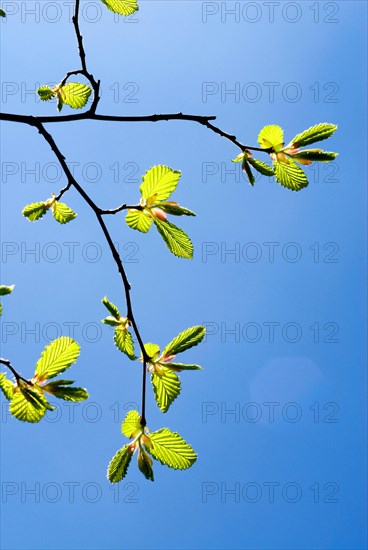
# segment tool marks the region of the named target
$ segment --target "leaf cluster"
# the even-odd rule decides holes
[[[54,411],[54,407],[48,402],[45,393],[60,399],[74,402],[86,400],[89,396],[85,388],[71,386],[75,381],[61,379],[50,381],[63,372],[76,362],[80,352],[80,346],[71,338],[62,336],[45,347],[37,363],[33,378],[28,381],[18,376],[15,383],[8,379],[4,373],[0,373],[0,387],[6,399],[10,402],[9,409],[11,414],[19,420],[32,423],[38,423],[49,409]]]

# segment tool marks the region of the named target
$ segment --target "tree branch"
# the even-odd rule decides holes
[[[67,186],[57,195],[60,196],[73,186],[93,211],[102,230],[116,264],[124,286],[127,308],[127,316],[132,326],[142,353],[143,361],[143,369],[144,387],[145,389],[146,369],[150,358],[146,352],[134,315],[132,305],[130,292],[131,288],[120,256],[114,244],[103,218],[104,211],[99,208],[74,178],[67,164],[64,156],[56,144],[53,138],[44,127],[37,119],[33,119],[33,124],[44,138],[57,158],[64,173],[68,181]],[[145,410],[145,390],[144,390],[142,402],[142,410],[141,421],[142,425],[146,425]]]
[[[83,113],[71,115],[57,116],[45,116],[35,117],[28,115],[21,115],[10,113],[0,113],[0,120],[29,124],[35,126],[35,120],[42,124],[51,123],[72,122],[86,120],[117,122],[157,122],[174,120],[195,122],[206,127],[213,132],[225,138],[234,144],[242,150],[251,150],[266,153],[270,153],[272,148],[266,149],[251,146],[240,143],[235,136],[222,130],[209,122],[212,120],[216,120],[216,116],[189,115],[181,113],[159,114],[136,116],[118,116],[97,114],[90,110]]]

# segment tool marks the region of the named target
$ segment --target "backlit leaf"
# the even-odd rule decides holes
[[[329,162],[334,160],[338,155],[338,153],[322,151],[321,149],[309,150],[304,150],[292,155],[292,158],[297,161],[300,160],[314,161],[323,162]]]
[[[38,88],[37,92],[39,96],[42,101],[48,101],[54,98],[54,93],[49,86],[43,86],[39,88]]]
[[[108,468],[107,477],[111,483],[116,483],[122,480],[125,476],[132,458],[133,452],[132,448],[128,445],[126,445],[118,451],[110,462]]]
[[[252,157],[248,157],[248,161],[257,171],[263,175],[268,176],[273,176],[274,174],[274,169],[265,163],[256,159]]]
[[[15,286],[15,285],[8,286],[4,285],[0,285],[0,296],[2,296],[10,294],[13,290]]]
[[[163,428],[163,429],[150,433],[149,438],[152,444],[149,448],[146,445],[146,449],[152,456],[163,464],[175,469],[186,469],[192,466],[197,459],[197,455],[189,444],[176,432],[172,432],[167,428]]]
[[[166,202],[161,202],[159,206],[162,210],[168,214],[178,216],[186,215],[187,216],[197,216],[194,212],[179,205]]]
[[[291,142],[296,147],[300,147],[305,146],[309,144],[329,138],[337,129],[337,125],[332,124],[328,123],[319,123],[296,135]]]
[[[40,393],[29,388],[21,387],[14,392],[9,409],[13,416],[22,421],[33,423],[39,422],[44,415],[47,409],[54,410],[48,403],[45,397]]]
[[[131,439],[137,437],[142,431],[142,427],[140,421],[140,416],[137,410],[130,410],[127,414],[122,424],[122,432],[127,438]]]
[[[130,209],[125,217],[127,225],[133,229],[138,230],[144,233],[148,232],[151,226],[152,222],[152,217],[148,213],[138,210]]]
[[[0,373],[0,388],[2,391],[7,400],[11,400],[14,392],[15,386],[11,381],[7,379],[5,373]]]
[[[154,481],[154,475],[152,466],[153,462],[150,456],[142,449],[140,449],[138,456],[138,466],[140,471],[142,472],[146,479]]]
[[[115,13],[126,16],[130,15],[137,11],[139,8],[136,0],[101,0],[107,7],[107,8]]]
[[[155,218],[154,222],[158,231],[162,237],[170,251],[176,256],[189,259],[192,259],[193,255],[193,246],[191,241],[187,234],[181,229],[177,227],[173,224],[167,221],[162,221]]]
[[[119,320],[120,317],[120,313],[118,309],[114,304],[110,302],[106,296],[102,299],[102,302],[107,309],[116,320]]]
[[[47,345],[41,355],[41,358],[37,361],[35,374],[37,375],[38,380],[46,380],[52,378],[69,368],[78,358],[80,351],[80,347],[72,338],[63,336],[51,342],[48,346]]]
[[[279,162],[274,162],[275,170],[275,175],[278,182],[285,187],[294,191],[298,191],[308,185],[308,181],[306,176],[304,172],[291,158],[289,163]]]
[[[35,221],[39,219],[46,213],[47,209],[47,208],[44,202],[37,202],[39,203],[35,203],[29,204],[23,209],[22,214],[30,220],[28,221]]]
[[[205,326],[194,326],[187,329],[178,334],[164,349],[163,354],[166,357],[180,353],[190,348],[199,344],[203,339],[205,335],[206,330]]]
[[[92,90],[89,85],[78,83],[69,83],[59,89],[63,102],[71,107],[75,109],[79,109],[84,107],[87,103]]]
[[[66,205],[66,204],[55,201],[52,207],[52,212],[55,219],[61,224],[65,224],[71,221],[76,218],[77,214]]]
[[[258,137],[258,141],[261,147],[266,149],[271,148],[276,152],[280,150],[283,146],[283,131],[281,127],[276,125],[268,125],[263,128],[260,132]]]
[[[134,351],[134,343],[131,335],[127,328],[123,326],[117,326],[114,332],[114,340],[115,344],[119,350],[125,354],[132,360],[136,359]]]
[[[160,366],[159,368],[151,373],[151,381],[154,389],[155,399],[159,408],[163,412],[167,412],[170,406],[180,393],[181,389],[180,381],[177,375],[171,370],[169,368]]]
[[[140,187],[140,190],[142,197],[147,199],[156,194],[155,201],[157,203],[167,200],[176,188],[181,177],[181,173],[166,166],[159,165],[153,167],[146,172],[142,179],[142,183]]]

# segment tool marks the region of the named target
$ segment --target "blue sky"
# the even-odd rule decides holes
[[[174,199],[197,212],[197,217],[179,221],[196,246],[193,262],[172,257],[155,231],[144,236],[127,228],[122,215],[107,222],[126,264],[136,315],[144,340],[164,345],[185,328],[202,322],[209,329],[205,344],[186,352],[185,360],[203,365],[203,372],[182,373],[182,394],[165,416],[157,410],[150,390],[148,397],[148,426],[153,430],[166,426],[180,433],[198,451],[199,459],[189,471],[177,472],[156,464],[154,484],[145,480],[133,461],[126,479],[112,490],[105,477],[107,463],[125,441],[119,430],[124,414],[140,399],[140,370],[113,347],[111,330],[99,323],[104,314],[101,298],[106,295],[124,311],[122,286],[94,217],[73,190],[64,199],[79,214],[77,219],[64,227],[47,218],[32,225],[20,215],[25,204],[44,199],[65,184],[49,148],[33,128],[2,122],[2,173],[1,196],[2,284],[17,284],[13,294],[5,298],[1,330],[1,353],[28,377],[45,344],[61,334],[74,336],[83,349],[71,376],[90,391],[90,401],[74,406],[63,404],[38,425],[25,425],[7,415],[7,405],[1,399],[1,544],[3,549],[243,549],[366,548],[366,168],[366,3],[362,2],[199,2],[140,2],[140,12],[128,21],[116,18],[97,2],[82,2],[81,21],[89,68],[103,84],[99,113],[132,115],[171,112],[217,115],[217,124],[250,145],[256,145],[258,131],[266,124],[281,124],[287,139],[318,122],[336,122],[340,129],[324,148],[341,153],[334,164],[307,168],[310,186],[297,194],[262,176],[251,189],[231,160],[239,152],[231,143],[196,124],[187,122],[120,124],[86,121],[49,127],[78,180],[101,206],[111,207],[139,199],[140,176],[157,163],[183,171]],[[38,85],[57,82],[80,65],[69,15],[73,2],[1,2],[9,17],[1,23],[2,111],[30,114],[56,114],[55,104],[41,104],[32,92]]]

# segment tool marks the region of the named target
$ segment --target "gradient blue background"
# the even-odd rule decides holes
[[[152,430],[167,426],[182,433],[200,456],[192,469],[178,473],[156,464],[154,484],[144,480],[133,461],[127,478],[112,491],[105,477],[106,465],[124,441],[119,428],[127,409],[140,399],[141,370],[113,348],[111,331],[98,323],[104,314],[100,299],[106,294],[125,311],[121,283],[93,215],[73,190],[64,199],[79,215],[73,223],[60,227],[50,216],[32,225],[19,214],[26,203],[44,199],[64,185],[64,179],[51,183],[53,154],[33,128],[2,122],[2,174],[1,197],[2,284],[17,284],[13,295],[3,299],[1,351],[27,377],[48,340],[74,329],[74,337],[82,346],[81,356],[69,375],[90,391],[92,404],[63,405],[38,425],[25,425],[8,416],[3,398],[1,405],[1,543],[3,549],[264,549],[366,549],[366,348],[366,126],[366,2],[286,2],[276,5],[272,22],[267,3],[140,2],[141,10],[128,23],[116,18],[97,2],[84,2],[81,20],[89,68],[102,82],[101,114],[138,114],[173,112],[218,115],[217,124],[253,146],[263,124],[283,125],[287,140],[311,125],[322,121],[338,123],[340,129],[324,148],[341,152],[335,164],[307,170],[311,186],[296,194],[263,177],[251,188],[240,175],[221,173],[235,167],[230,161],[239,151],[230,143],[195,123],[120,124],[88,122],[48,126],[69,162],[79,162],[74,174],[98,203],[107,207],[137,200],[140,177],[153,164],[166,164],[183,172],[175,199],[198,212],[195,219],[177,220],[192,238],[196,253],[192,262],[172,257],[155,231],[143,236],[128,229],[121,215],[107,221],[125,260],[136,314],[144,340],[164,345],[183,328],[204,322],[210,330],[205,344],[186,353],[185,359],[203,364],[204,372],[182,374],[183,393],[164,417],[155,406],[150,390],[148,396],[148,425]],[[32,2],[1,2],[10,15],[1,25],[3,111],[31,114],[56,114],[56,104],[40,104],[28,90],[48,82],[60,81],[67,71],[79,67],[75,39],[69,18],[72,2]],[[204,81],[231,88],[255,83],[262,94],[254,101],[218,93],[203,99],[202,88]],[[93,183],[85,165],[99,164],[101,177]],[[281,332],[290,322],[300,328],[300,338],[292,344],[293,332]],[[236,4],[247,10],[237,19],[223,10]],[[298,101],[287,100],[285,93],[298,89],[303,93]],[[277,243],[273,263],[264,243]],[[266,82],[279,83],[272,101]],[[278,323],[272,342],[266,323]],[[25,173],[39,162],[40,177]],[[68,242],[75,243],[75,259],[68,257]],[[269,402],[276,403],[274,421],[269,417]],[[225,254],[237,247],[249,255]],[[298,261],[289,261],[296,249],[302,254]],[[26,11],[42,7],[39,18]],[[120,166],[116,182],[111,165]],[[319,326],[319,342],[310,326]],[[36,249],[36,254],[24,255],[25,249]],[[259,261],[250,261],[257,247]],[[55,251],[62,255],[55,261],[50,261]],[[204,19],[205,10],[218,11]],[[276,487],[272,499],[268,484]]]

